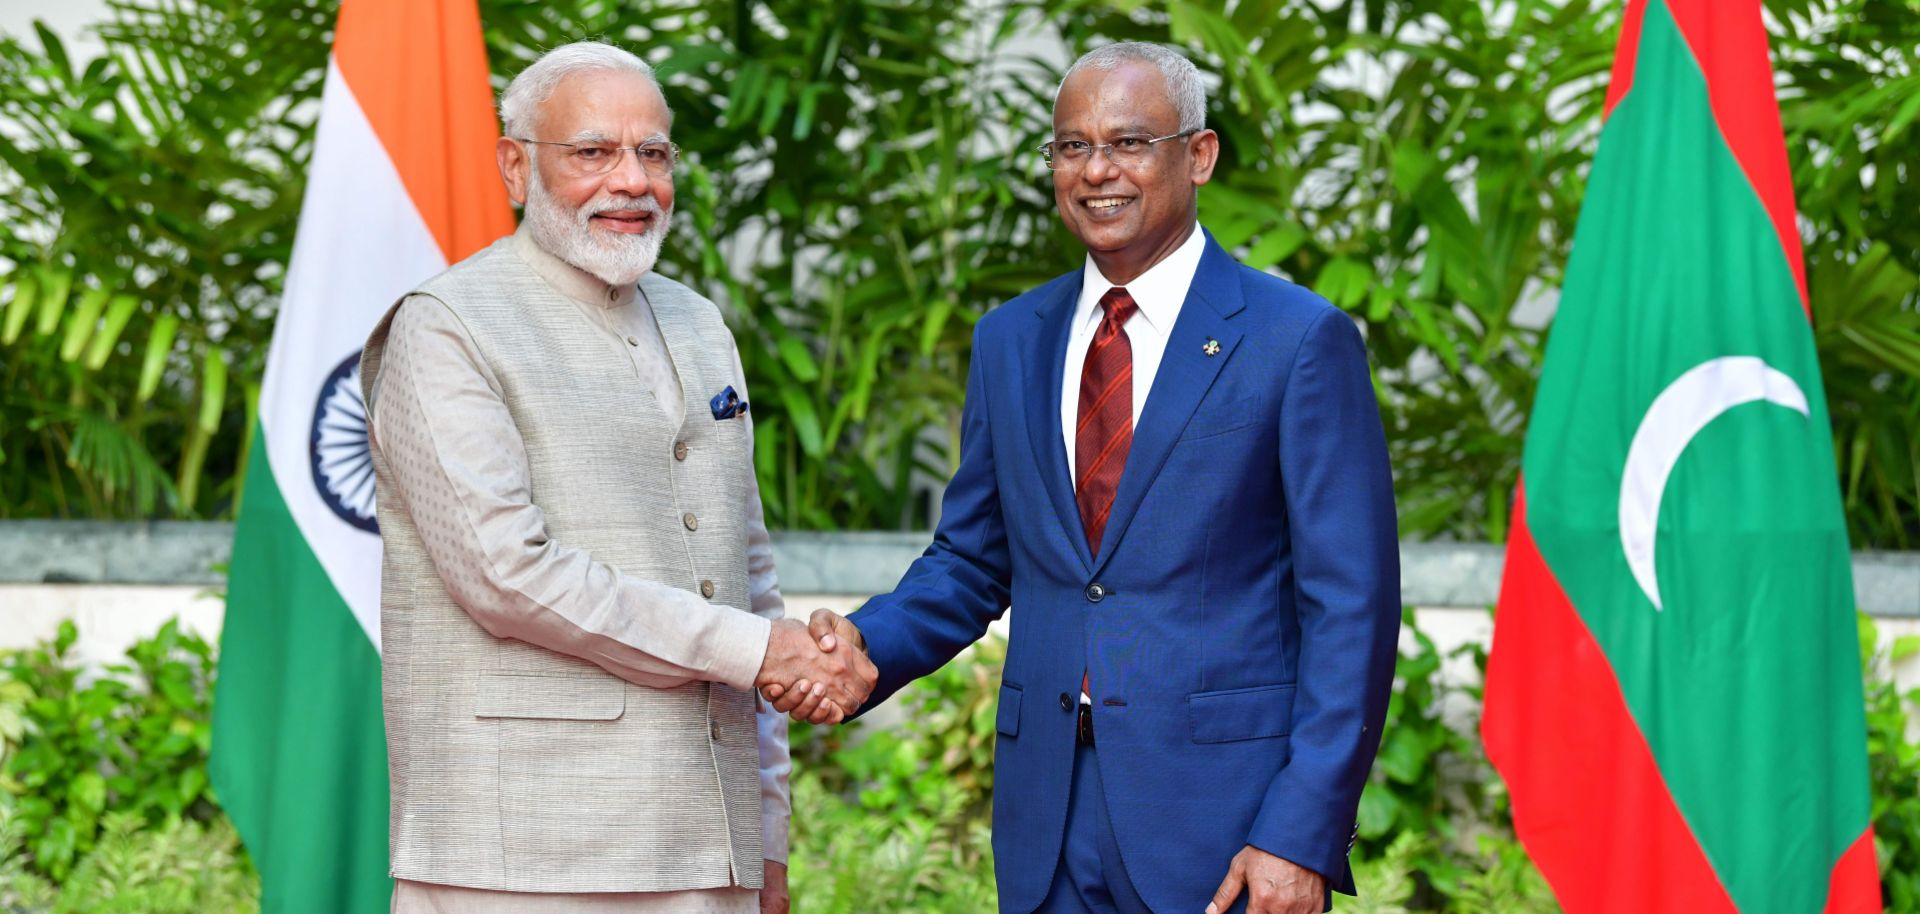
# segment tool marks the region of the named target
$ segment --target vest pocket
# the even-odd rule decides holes
[[[589,677],[564,677],[500,673],[481,673],[476,684],[475,716],[479,718],[505,718],[604,721],[619,719],[625,712],[625,682],[609,675]]]
[[[1188,697],[1193,741],[1197,743],[1213,743],[1286,736],[1290,732],[1295,686],[1290,684],[1196,693]]]

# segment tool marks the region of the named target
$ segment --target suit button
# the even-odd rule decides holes
[[[713,741],[717,743],[722,741],[722,730],[718,722],[713,722],[710,727],[710,734]]]
[[[1109,591],[1101,584],[1096,582],[1087,586],[1085,593],[1086,599],[1090,602],[1097,603],[1103,600]]]
[[[715,584],[710,580],[702,580],[699,586],[700,592],[703,597],[711,599],[714,595],[715,591]]]
[[[1063,711],[1073,711],[1074,703],[1069,693],[1064,692],[1059,694],[1059,705]]]
[[[626,342],[632,347],[637,347],[639,344],[637,340],[638,339],[633,336],[626,337]]]
[[[673,451],[674,458],[678,461],[684,461],[688,453],[688,445],[683,441],[678,441],[674,444]]]
[[[683,522],[686,528],[690,531],[696,531],[698,528],[698,520],[695,514],[691,512],[688,512],[683,515]]]

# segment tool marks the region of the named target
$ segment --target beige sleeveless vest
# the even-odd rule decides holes
[[[719,683],[695,682],[669,690],[635,686],[583,660],[488,634],[449,597],[399,500],[381,498],[377,509],[384,546],[382,594],[383,691],[392,789],[390,833],[393,876],[410,880],[522,892],[643,892],[762,885],[761,806],[754,696]],[[499,383],[531,460],[531,499],[544,510],[550,536],[626,574],[697,592],[701,580],[713,581],[712,603],[748,608],[745,542],[750,493],[738,491],[748,450],[742,422],[713,422],[707,398],[731,383],[733,342],[714,305],[679,283],[648,273],[641,282],[686,393],[685,423],[677,430],[633,375],[629,356],[527,265],[504,239],[419,287],[458,316]],[[363,359],[363,389],[374,390],[392,311],[370,338]],[[376,450],[377,485],[391,491],[390,469]],[[674,460],[675,442],[687,443],[687,460]],[[700,518],[696,531],[682,521],[689,513]]]

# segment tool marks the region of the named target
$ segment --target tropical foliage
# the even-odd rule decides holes
[[[681,180],[681,225],[666,268],[721,299],[731,312],[762,414],[757,461],[771,522],[789,528],[899,528],[929,523],[932,491],[951,469],[971,324],[991,306],[1076,263],[1033,148],[1047,134],[1051,85],[1073,52],[1116,37],[1175,42],[1220,77],[1209,120],[1225,136],[1223,165],[1202,198],[1202,220],[1245,260],[1317,289],[1365,324],[1390,437],[1406,533],[1501,540],[1535,380],[1597,133],[1620,4],[1595,0],[1378,0],[1330,3],[1301,0],[659,0],[640,10],[609,0],[480,0],[495,71],[511,74],[542,48],[586,34],[622,41],[660,63],[689,164]],[[47,32],[0,39],[0,250],[0,516],[212,517],[232,514],[261,362],[293,230],[332,9],[332,0],[114,0],[100,59],[77,64]],[[1912,151],[1920,87],[1920,11],[1911,0],[1773,0],[1768,7],[1843,489],[1856,545],[1905,549],[1920,542],[1920,181]]]

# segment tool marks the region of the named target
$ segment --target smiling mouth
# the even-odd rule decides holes
[[[652,214],[638,211],[604,211],[593,215],[590,219],[616,231],[627,232],[644,231],[650,224],[653,218]]]
[[[1134,198],[1120,197],[1097,197],[1083,200],[1081,204],[1094,215],[1103,216],[1117,213],[1132,204]]]

